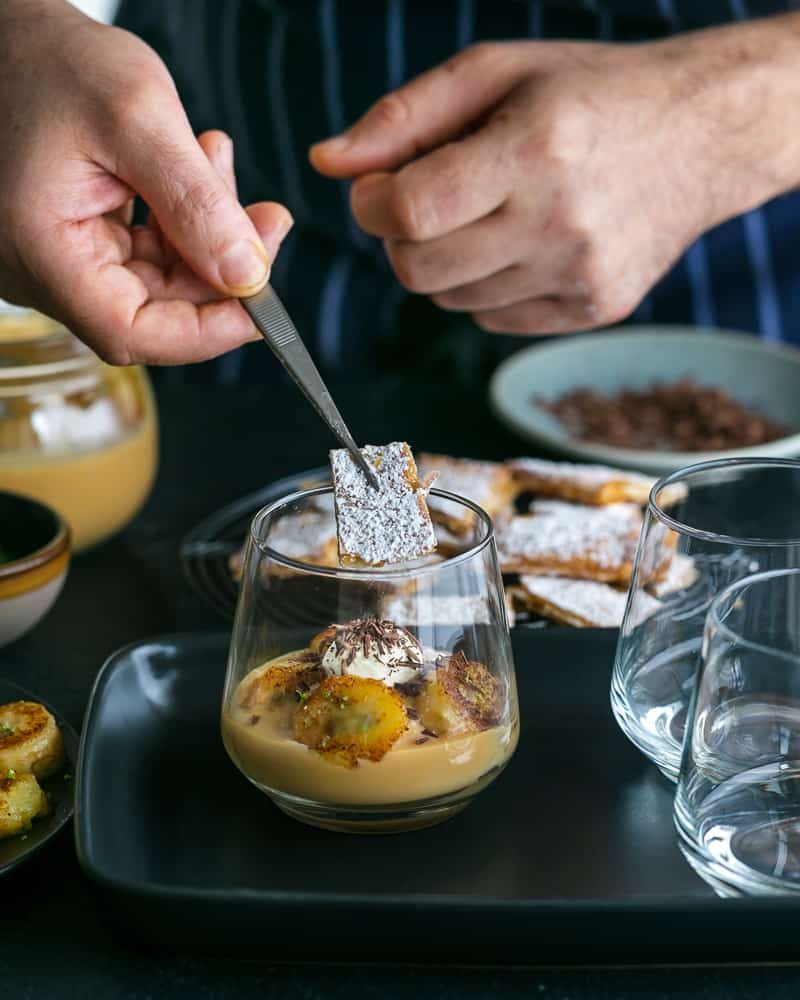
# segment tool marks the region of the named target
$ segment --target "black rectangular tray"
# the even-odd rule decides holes
[[[518,751],[505,773],[464,812],[437,828],[392,836],[343,835],[308,828],[284,816],[238,773],[226,756],[218,733],[228,635],[171,636],[131,646],[115,654],[101,671],[92,696],[80,752],[76,801],[76,843],[82,866],[108,896],[127,931],[155,946],[273,960],[360,960],[478,964],[697,962],[789,960],[797,957],[797,905],[789,900],[719,900],[690,870],[676,849],[671,813],[673,789],[619,733],[609,710],[608,689],[615,642],[615,632],[557,630],[516,635],[514,639],[523,731]]]

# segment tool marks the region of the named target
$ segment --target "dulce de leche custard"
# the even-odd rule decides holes
[[[282,655],[249,672],[238,685],[222,713],[222,734],[227,751],[240,769],[261,788],[316,801],[348,805],[388,805],[429,799],[470,787],[488,773],[500,769],[513,754],[518,738],[518,720],[507,718],[502,684],[483,663],[468,660],[462,653],[440,655],[424,649],[412,633],[388,620],[356,619],[341,625],[332,625],[312,640],[309,647]]]
[[[31,496],[56,509],[69,523],[74,550],[86,549],[113,534],[131,519],[147,497],[153,482],[157,462],[158,436],[155,404],[145,370],[137,367],[112,368],[102,362],[64,328],[43,316],[20,309],[6,316],[0,308],[0,489]]]

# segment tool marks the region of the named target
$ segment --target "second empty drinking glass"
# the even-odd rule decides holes
[[[686,468],[662,479],[652,491],[639,544],[627,608],[619,638],[611,691],[612,708],[619,724],[631,741],[671,779],[676,781],[679,770],[687,711],[694,684],[706,615],[714,596],[728,585],[752,573],[779,568],[800,567],[800,461],[770,459],[737,459],[709,462]],[[663,577],[664,552],[675,547],[668,576]]]
[[[682,765],[675,803],[675,821],[681,849],[692,867],[723,896],[800,893],[800,570],[786,570],[750,576],[723,591],[712,604],[707,622],[695,694],[689,713]]]

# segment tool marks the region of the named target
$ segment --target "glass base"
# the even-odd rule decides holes
[[[488,771],[472,784],[432,798],[408,802],[388,803],[384,805],[344,805],[333,802],[319,802],[282,792],[261,784],[245,773],[246,779],[275,804],[283,812],[302,823],[338,833],[402,833],[409,830],[421,830],[428,826],[436,826],[465,809],[476,796],[491,784],[508,763],[509,758]]]
[[[340,833],[375,834],[391,834],[422,829],[442,823],[463,810],[471,800],[462,801],[449,805],[400,811],[388,810],[381,812],[351,810],[333,806],[301,806],[271,795],[272,802],[287,815],[294,819],[311,826]]]
[[[429,799],[396,804],[376,805],[345,805],[312,801],[265,787],[249,780],[270,798],[273,803],[287,815],[305,824],[332,831],[367,834],[389,834],[415,830],[433,826],[445,821],[465,809],[478,794],[494,781],[506,765],[507,761],[487,772],[476,782],[469,786]]]
[[[674,819],[679,849],[690,866],[722,898],[734,898],[760,896],[787,896],[797,898],[800,893],[800,881],[790,875],[784,878],[775,875],[775,860],[783,855],[788,859],[794,857],[793,848],[800,833],[798,819],[775,819],[740,828],[733,824],[727,825],[721,822],[707,830],[704,838],[698,830],[681,798],[680,789],[676,798]],[[746,824],[746,814],[736,818]]]
[[[768,878],[753,870],[734,870],[717,862],[702,851],[691,837],[678,826],[678,846],[686,861],[699,877],[704,881],[722,898],[740,898],[758,896],[785,896],[797,898],[800,893],[800,886],[787,882]]]

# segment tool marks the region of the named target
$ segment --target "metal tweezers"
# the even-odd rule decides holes
[[[334,402],[296,328],[283,305],[269,283],[263,289],[253,296],[241,298],[240,302],[249,314],[265,341],[308,400],[325,422],[339,442],[346,448],[373,488],[379,489],[379,484],[374,471],[361,453]]]

